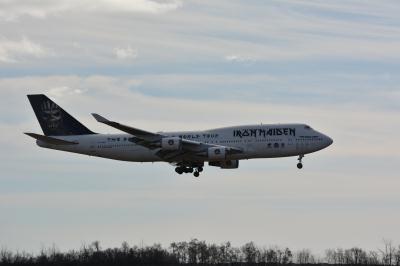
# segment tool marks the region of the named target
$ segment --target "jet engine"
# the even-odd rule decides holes
[[[216,161],[225,160],[226,156],[226,148],[222,147],[211,147],[209,148],[208,149],[208,157],[210,161]]]
[[[209,162],[209,165],[212,166],[219,167],[223,169],[235,169],[239,167],[239,160],[230,160],[226,161],[221,161]]]
[[[161,139],[161,146],[162,150],[166,150],[170,151],[179,150],[181,149],[182,141],[182,139],[178,137],[167,137]]]

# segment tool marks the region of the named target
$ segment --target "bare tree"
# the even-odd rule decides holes
[[[266,262],[272,264],[277,264],[278,262],[278,256],[276,250],[272,248],[269,248],[266,252]]]
[[[343,249],[342,248],[338,248],[337,250],[336,248],[336,253],[337,261],[339,265],[345,264],[345,253]]]
[[[125,240],[123,243],[122,241],[121,248],[122,252],[126,254],[128,254],[129,250],[129,245]]]
[[[231,244],[228,240],[228,242],[222,243],[219,247],[219,252],[220,256],[219,261],[221,263],[226,263],[230,261],[230,254]]]
[[[181,242],[172,242],[170,246],[173,251],[173,253],[180,263],[185,263],[187,262],[188,252],[188,246],[187,242],[183,241]]]
[[[299,264],[310,264],[315,263],[315,259],[313,255],[309,249],[303,249],[297,252],[296,253],[296,262]]]
[[[242,251],[244,255],[245,261],[245,262],[250,263],[255,263],[256,261],[257,253],[258,251],[254,243],[255,242],[249,242],[242,246]]]
[[[198,245],[199,241],[196,239],[192,239],[188,244],[188,260],[189,264],[197,264],[198,260]]]
[[[329,249],[325,250],[325,259],[328,264],[338,264],[336,258],[336,251],[333,249]]]
[[[336,248],[338,249],[327,249],[325,252],[325,259],[328,263],[337,265],[341,265],[346,263],[346,255],[344,250],[340,248]],[[350,257],[350,254],[346,254],[349,255]]]
[[[3,247],[0,251],[0,262],[4,264],[11,264],[13,259],[13,255],[12,252]]]
[[[290,249],[289,248],[285,248],[282,253],[283,253],[283,257],[282,255],[280,262],[282,264],[288,264],[292,262],[292,259],[293,255]]]
[[[400,265],[400,244],[395,252],[394,257],[395,265],[398,266]]]
[[[395,248],[393,245],[391,240],[389,240],[383,239],[384,247],[384,249],[379,249],[379,250],[382,255],[382,263],[385,265],[392,265],[395,252]]]
[[[97,241],[93,241],[91,245],[93,248],[95,252],[99,252],[101,250],[100,243],[100,242],[96,240]]]
[[[217,246],[218,245],[212,244],[208,246],[209,254],[209,261],[211,264],[215,264],[219,263],[219,250]]]
[[[257,254],[257,259],[256,257],[257,262],[262,263],[267,263],[267,251],[269,251],[265,248],[259,248],[259,252]]]
[[[235,247],[231,247],[229,252],[230,256],[230,261],[228,261],[232,264],[233,263],[238,263],[242,261],[242,257],[240,248]]]
[[[210,255],[208,247],[205,241],[199,241],[197,245],[198,247],[198,251],[197,249],[198,255],[199,263],[204,264],[205,264],[209,263],[209,259]]]
[[[353,247],[353,248],[345,250],[345,263],[348,264],[356,265],[361,264],[366,264],[367,262],[367,257],[366,252],[362,250],[363,249],[357,247]]]
[[[367,264],[372,265],[376,265],[380,264],[379,256],[378,252],[374,251],[369,251],[368,257],[368,261]]]

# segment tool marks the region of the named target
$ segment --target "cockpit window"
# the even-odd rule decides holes
[[[312,128],[310,126],[306,125],[305,124],[304,129],[310,130]]]

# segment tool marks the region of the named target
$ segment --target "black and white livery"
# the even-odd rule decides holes
[[[246,159],[298,156],[297,168],[303,168],[302,159],[305,154],[315,152],[325,148],[333,143],[332,139],[304,124],[267,124],[227,127],[200,131],[168,132],[155,133],[125,125],[107,119],[97,114],[91,114],[99,122],[125,132],[121,134],[102,134],[94,133],[70,115],[45,95],[27,95],[44,134],[24,133],[38,140],[36,145],[46,148],[117,160],[137,162],[167,162],[175,166],[175,170],[178,174],[191,173],[198,178],[206,161],[211,166],[215,166],[224,169],[234,169],[239,167],[239,161]]]

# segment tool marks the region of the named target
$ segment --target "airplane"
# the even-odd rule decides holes
[[[239,161],[248,159],[299,156],[297,165],[299,169],[303,168],[302,160],[304,155],[321,150],[331,145],[333,141],[330,137],[317,131],[305,124],[264,124],[224,127],[199,131],[165,132],[151,132],[109,120],[93,112],[93,117],[99,122],[124,132],[124,134],[101,134],[93,132],[69,114],[44,94],[32,94],[27,96],[44,134],[24,133],[35,139],[38,146],[45,148],[99,157],[117,160],[135,162],[167,162],[174,166],[177,174],[192,173],[197,178],[203,170],[205,162],[212,166],[224,169],[235,169],[239,167]]]

